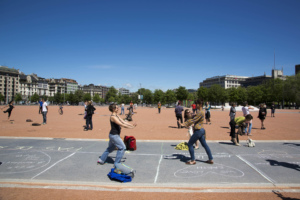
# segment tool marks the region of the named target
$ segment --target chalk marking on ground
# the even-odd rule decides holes
[[[249,166],[256,171],[263,177],[275,186],[275,181],[270,178],[254,166],[246,160],[239,155],[236,155],[238,158],[244,162]]]
[[[57,164],[70,157],[74,155],[76,152],[73,153],[66,157],[58,161],[43,171],[31,178],[31,180],[32,180],[43,173],[55,166]]]
[[[161,155],[157,168],[156,177],[155,175],[154,183],[158,182],[157,181],[158,176],[159,174],[160,164],[162,160],[163,154],[163,144],[162,142],[161,149]]]

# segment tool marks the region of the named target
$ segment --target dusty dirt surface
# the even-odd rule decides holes
[[[83,131],[83,127],[86,121],[83,118],[84,106],[64,106],[64,115],[59,115],[58,110],[58,106],[49,106],[49,111],[47,115],[47,124],[39,126],[32,126],[32,123],[42,123],[42,115],[38,113],[38,106],[16,106],[12,113],[10,120],[7,120],[7,114],[0,113],[0,136],[19,137],[39,137],[62,138],[107,139],[110,129],[110,123],[109,121],[110,113],[107,106],[103,107],[98,106],[93,117],[93,130]],[[188,138],[187,133],[187,129],[178,129],[174,112],[174,108],[163,108],[159,115],[157,108],[146,108],[140,107],[136,109],[137,113],[133,115],[133,121],[139,125],[134,129],[122,129],[121,133],[121,137],[125,135],[131,135],[135,136],[137,140],[185,140]],[[266,130],[261,130],[261,121],[257,118],[258,112],[251,112],[254,118],[251,138],[255,140],[300,140],[300,136],[299,132],[300,126],[300,110],[276,110],[275,117],[270,117],[270,110],[268,110],[268,115],[265,121]],[[205,124],[204,127],[206,131],[207,140],[229,140],[229,111],[211,110],[211,125]],[[237,112],[237,116],[242,116],[242,112]],[[31,119],[33,122],[27,122],[26,119]],[[248,139],[244,135],[241,139]]]
[[[93,117],[93,130],[83,131],[85,120],[83,119],[84,107],[80,106],[64,106],[64,115],[59,115],[58,110],[58,106],[49,106],[49,111],[47,115],[48,120],[46,125],[36,126],[32,126],[32,123],[42,123],[42,115],[38,113],[38,106],[16,106],[9,121],[6,114],[0,112],[0,136],[15,137],[31,137],[64,138],[101,139],[107,139],[110,128],[109,118],[110,114],[108,107],[96,107],[95,115]],[[271,191],[267,192],[241,192],[228,190],[226,193],[216,192],[142,192],[106,191],[59,189],[36,188],[4,187],[0,187],[0,200],[31,200],[44,199],[59,200],[63,199],[67,200],[92,199],[128,199],[132,200],[149,199],[206,199],[221,199],[225,200],[246,199],[257,199],[261,200],[274,199],[288,199],[293,200],[300,199],[300,193]],[[134,129],[122,129],[121,138],[125,135],[133,135],[139,140],[188,140],[187,129],[178,129],[174,112],[174,108],[162,108],[161,115],[156,108],[138,108],[133,116],[133,121],[139,125]],[[265,121],[266,130],[261,130],[260,120],[257,118],[258,112],[250,112],[254,116],[252,134],[251,138],[255,140],[300,140],[300,114],[299,110],[276,110],[275,118],[270,118],[270,110],[268,110],[268,115]],[[204,125],[207,136],[207,140],[229,140],[229,111],[212,110],[211,114],[212,125]],[[242,112],[237,112],[237,116],[242,116]],[[30,119],[34,122],[26,122],[26,119]],[[244,135],[241,139],[248,139]]]
[[[181,193],[151,192],[115,192],[101,191],[79,190],[71,190],[37,189],[12,188],[1,188],[0,195],[0,200],[39,200],[43,199],[60,200],[64,200],[101,199],[99,200],[108,199],[137,200],[180,200],[184,199],[195,200],[236,200],[240,199],[255,200],[300,200],[300,193],[282,193],[274,191],[272,192],[258,192],[260,193],[249,192],[231,193],[233,192],[225,193],[215,193],[211,192],[207,193]]]

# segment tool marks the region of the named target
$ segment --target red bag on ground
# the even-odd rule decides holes
[[[134,136],[125,136],[124,139],[124,143],[126,147],[126,151],[127,150],[133,151],[136,150],[136,140]]]

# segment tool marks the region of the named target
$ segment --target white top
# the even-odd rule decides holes
[[[124,108],[124,104],[121,104],[121,107]]]
[[[242,108],[243,114],[244,116],[248,115],[249,113],[250,115],[249,108],[250,107],[244,107]]]
[[[42,107],[42,111],[45,112],[47,112],[47,104],[48,103],[44,102]]]

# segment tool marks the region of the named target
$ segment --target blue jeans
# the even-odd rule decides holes
[[[193,135],[191,137],[188,143],[189,151],[191,156],[191,160],[194,161],[195,159],[194,152],[194,148],[193,146],[197,140],[199,140],[201,144],[204,148],[208,156],[209,160],[213,160],[213,158],[209,147],[206,142],[205,137],[205,129],[203,128],[199,130],[195,130]]]
[[[249,123],[247,123],[245,129],[245,133],[250,133],[249,134],[251,133],[252,126],[252,123],[247,124]],[[248,132],[247,131],[248,126],[249,124],[249,128]]]
[[[119,135],[115,135],[109,134],[109,142],[108,147],[105,151],[101,156],[100,159],[104,162],[105,162],[109,154],[114,150],[116,146],[118,148],[114,164],[116,168],[121,168],[123,167],[118,165],[121,165],[121,160],[125,152],[126,147],[124,143],[120,137]]]
[[[122,107],[121,110],[121,115],[125,114],[124,113],[124,107]]]
[[[43,123],[46,123],[47,119],[47,111],[43,111],[42,113],[43,117]]]

